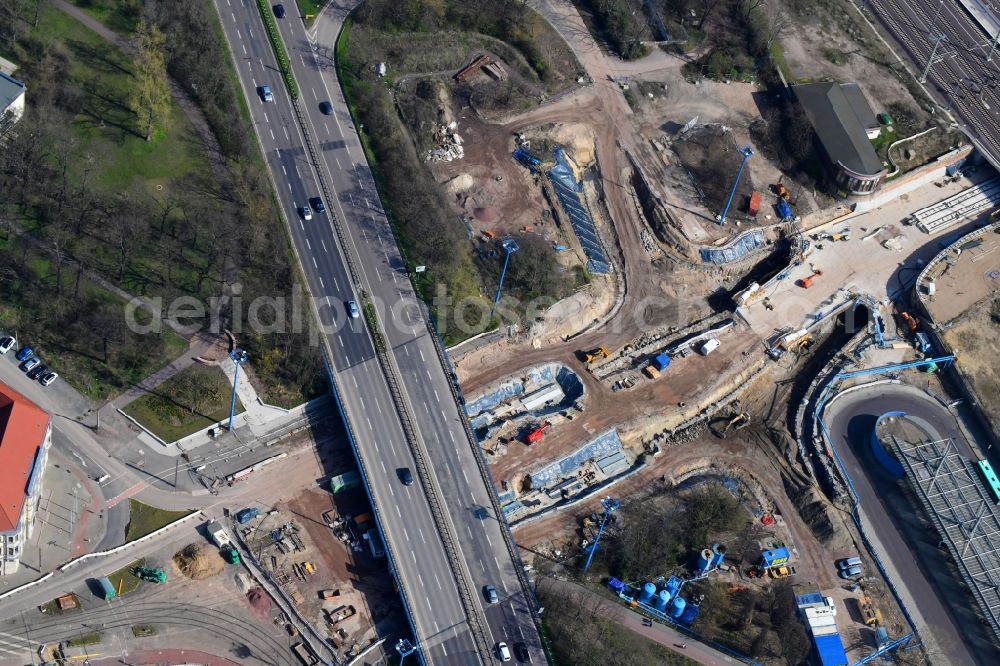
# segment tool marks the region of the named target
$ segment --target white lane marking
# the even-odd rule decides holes
[[[304,58],[300,53],[300,60],[302,63],[303,67],[305,67],[305,63]]]
[[[464,469],[463,468],[462,473],[463,477],[468,485],[469,481],[467,477],[467,475]]]
[[[484,574],[486,573],[486,568],[484,563],[480,558],[479,562],[483,570]]]
[[[421,538],[422,543],[426,546],[426,542],[422,531],[420,531],[419,534]],[[440,581],[438,584],[440,588]]]
[[[440,402],[439,394],[438,393],[436,389],[433,390],[435,397],[436,401]]]
[[[283,174],[287,176],[287,171],[284,165],[282,165]]]
[[[359,400],[361,404],[361,406],[363,410],[366,409],[365,402],[364,404],[364,400],[359,394]]]
[[[251,77],[252,83],[255,88],[259,87],[258,86],[256,82],[255,77]],[[277,150],[276,148],[276,152],[278,152]],[[280,153],[279,154],[280,156]]]
[[[290,183],[289,182],[288,187],[291,193],[292,190],[292,187]]]
[[[330,133],[331,134],[330,128],[326,122],[324,122],[324,126],[329,136]]]
[[[414,563],[416,563],[416,559],[415,552],[411,549],[410,551],[412,559],[413,559]],[[428,608],[430,609],[429,603],[428,599],[425,598],[425,600],[428,604]],[[397,506],[397,513],[398,511],[398,504]]]
[[[341,168],[342,170],[342,167],[340,163],[338,158],[335,157],[335,160],[337,164],[338,168]]]
[[[366,416],[366,420],[368,424],[370,431],[371,429],[373,433],[374,432],[370,418]]]
[[[385,466],[384,461],[380,460],[381,468],[382,466],[383,473],[387,473],[387,470]]]
[[[408,356],[409,356],[409,350],[407,346],[404,346],[403,349],[404,353]]]
[[[244,55],[248,55],[248,53],[245,44],[240,45],[242,46],[244,53]]]
[[[439,590],[443,589],[439,578],[437,574],[435,572],[435,580],[439,589]]]
[[[485,535],[488,542],[491,547],[492,547],[492,542],[487,532]]]
[[[297,165],[294,165],[295,170],[298,177],[299,176],[301,179],[301,175]]]
[[[325,288],[324,282],[322,277],[317,278],[319,279],[320,285],[322,289],[326,289]]]
[[[423,354],[422,349],[418,349],[420,357],[422,362],[426,362]]]
[[[248,33],[251,40],[254,40],[254,35],[253,37],[252,29],[248,27]]]
[[[314,99],[318,101],[318,98],[314,88],[312,88],[310,89],[313,95]]]
[[[496,564],[498,570],[502,570],[498,560],[496,556],[494,556],[494,560]]]
[[[269,122],[269,119],[266,112],[264,112],[264,114],[265,122]]]
[[[290,137],[287,130],[287,127],[283,127],[283,130],[286,137],[286,140],[290,140]]]
[[[304,232],[304,224],[302,220],[300,218],[299,223],[300,223],[300,227]]]
[[[311,251],[311,246],[310,242],[308,238],[306,238],[305,241],[308,249]]]
[[[390,495],[394,497],[394,490],[391,484],[388,486],[390,493]]]
[[[235,14],[234,12],[231,12],[231,15],[233,19],[233,22],[236,23],[236,19]],[[240,39],[242,39],[242,37],[241,37],[238,29],[237,28],[237,33]]]
[[[396,505],[394,505],[396,509],[398,517],[401,518],[401,512],[400,512],[398,504]],[[391,486],[390,487],[391,489]],[[414,559],[415,561],[415,558]]]
[[[470,489],[470,498],[473,503],[477,502],[473,494]]]
[[[276,138],[273,131],[269,129],[270,134],[272,139],[273,142]]]
[[[421,587],[426,588],[426,586],[422,578],[422,577],[418,572],[418,578]],[[403,528],[404,532],[405,534],[405,528]]]
[[[429,598],[425,597],[425,602],[427,606],[429,611],[433,612],[429,602]],[[416,562],[416,559],[414,554],[414,562]],[[411,551],[411,555],[413,553],[412,549]]]
[[[408,532],[405,527],[402,527],[404,534],[405,539],[408,541],[410,540],[408,533]],[[421,584],[423,587],[423,582],[421,578]]]
[[[321,244],[323,248],[324,252],[328,252],[328,251],[325,245],[325,242],[322,238],[321,240]]]
[[[315,257],[312,257],[312,262],[314,263],[314,267],[318,269],[318,265],[316,261]]]

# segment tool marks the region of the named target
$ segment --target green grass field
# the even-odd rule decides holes
[[[139,559],[112,573],[107,576],[119,597],[136,590],[141,582],[141,580],[132,574],[131,570],[136,567],[144,566],[145,560]]]
[[[228,417],[232,390],[231,382],[217,366],[192,365],[165,382],[152,393],[141,397],[129,404],[123,411],[136,420],[166,442],[172,442],[206,428]],[[236,414],[245,410],[237,397]]]
[[[170,524],[175,521],[190,514],[189,510],[175,511],[165,510],[145,504],[134,499],[129,499],[130,519],[126,534],[126,542],[132,541],[142,537]],[[139,566],[134,564],[132,566]]]

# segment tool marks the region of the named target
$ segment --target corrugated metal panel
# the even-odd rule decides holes
[[[531,411],[549,402],[556,402],[562,400],[565,396],[561,387],[557,384],[551,384],[522,397],[521,401],[525,410]]]
[[[833,634],[837,634],[837,628],[835,624],[831,625],[819,626],[811,627],[814,638],[818,638],[829,635]]]
[[[809,626],[815,630],[816,628],[823,627],[836,626],[836,621],[834,617],[829,615],[825,616],[817,616],[808,619]]]
[[[827,636],[816,637],[815,641],[821,664],[824,666],[848,666],[849,662],[846,653],[839,635],[835,634]]]
[[[807,608],[813,606],[822,606],[825,602],[822,594],[818,592],[802,594],[797,596],[797,604],[799,608]]]

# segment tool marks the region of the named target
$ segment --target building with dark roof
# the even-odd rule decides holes
[[[872,132],[877,137],[878,121],[858,85],[823,82],[791,86],[796,99],[815,131],[824,156],[827,160],[837,186],[853,195],[871,194],[877,188],[886,175],[886,170],[871,144]]]
[[[16,391],[4,384],[0,384],[0,575],[12,574],[18,570],[24,544],[31,538],[42,487],[42,479],[51,442],[51,419],[47,413]]]

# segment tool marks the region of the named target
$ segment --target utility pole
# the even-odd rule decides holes
[[[744,146],[738,150],[742,156],[742,160],[736,175],[735,180],[724,208],[717,220],[720,225],[725,225],[725,220],[727,215],[741,178],[742,173],[749,158],[754,154],[752,149],[748,146]]]
[[[926,65],[919,79],[920,84],[925,83],[931,67],[934,64],[941,61],[944,57],[936,57],[938,49],[943,41],[948,37],[944,33],[939,33],[931,38],[934,40],[934,44]]]
[[[502,246],[505,252],[505,259],[501,274],[497,291],[490,315],[490,320],[493,319],[501,294],[506,272],[511,255],[518,251],[519,247],[516,241],[512,239],[503,241]]]
[[[992,41],[991,47],[986,58],[986,61],[989,62],[992,60],[993,55],[996,50],[998,43],[1000,43],[1000,31],[997,35]]]
[[[602,505],[605,510],[594,542],[589,550],[587,559],[583,568],[584,575],[589,567],[596,551],[607,520],[610,515],[620,507],[620,502],[610,497],[608,497],[602,500]]]
[[[231,400],[231,405],[228,429],[228,432],[232,432],[234,424],[235,405],[236,401],[239,370],[240,366],[247,361],[248,355],[246,351],[240,348],[237,348],[229,353],[230,359],[234,362],[235,368],[233,382],[233,390]]]

